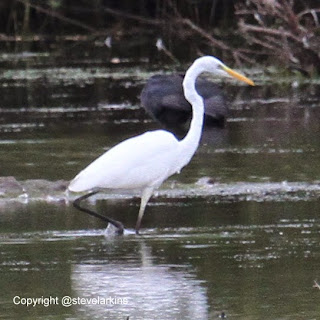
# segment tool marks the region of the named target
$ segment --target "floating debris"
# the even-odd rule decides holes
[[[320,286],[318,282],[315,280],[314,281],[314,285],[313,286],[314,288],[318,288],[320,291]]]

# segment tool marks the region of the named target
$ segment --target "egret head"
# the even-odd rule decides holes
[[[248,78],[241,74],[226,66],[223,62],[216,58],[212,56],[203,56],[205,57],[198,58],[194,63],[194,64],[198,64],[201,70],[201,72],[209,72],[221,77],[227,77],[229,78],[230,76],[246,83],[250,85],[254,86],[254,82]]]

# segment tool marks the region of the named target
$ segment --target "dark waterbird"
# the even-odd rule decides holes
[[[181,74],[175,74],[171,75],[155,75],[148,80],[141,93],[141,103],[147,112],[153,119],[170,128],[175,128],[181,126],[191,119],[192,113],[192,108],[190,103],[185,98],[182,85],[184,76]],[[205,124],[207,125],[219,127],[224,127],[225,121],[228,114],[228,108],[224,94],[220,86],[208,80],[199,77],[196,81],[196,91],[204,98],[205,116]]]

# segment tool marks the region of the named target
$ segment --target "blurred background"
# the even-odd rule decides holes
[[[167,55],[168,59],[172,58],[176,61],[191,61],[195,55],[213,53],[227,62],[231,60],[239,65],[243,63],[255,64],[265,62],[296,69],[307,73],[319,71],[319,16],[320,6],[317,0],[287,0],[283,1],[271,0],[240,0],[236,1],[210,0],[163,1],[159,0],[118,1],[104,0],[89,1],[51,0],[40,1],[32,0],[2,0],[0,6],[0,42],[7,47],[22,41],[44,45],[54,41],[96,41],[105,42],[109,47],[122,48],[122,53],[130,57],[139,55],[152,59],[157,49],[149,44],[157,38],[162,39],[164,46],[172,55]]]

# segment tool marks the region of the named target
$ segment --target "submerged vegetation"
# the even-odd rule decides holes
[[[31,0],[2,0],[0,6],[0,40],[4,43],[26,40],[35,41],[45,41],[66,39],[79,40],[92,40],[109,38],[106,45],[111,46],[113,42],[127,42],[129,38],[141,43],[144,36],[156,42],[157,37],[162,39],[158,46],[170,60],[176,61],[191,60],[197,55],[215,53],[225,61],[232,60],[238,64],[249,64],[266,63],[270,60],[284,66],[298,70],[305,74],[311,74],[319,71],[320,59],[319,50],[319,33],[320,5],[318,0],[229,0],[188,0],[184,1],[170,0],[139,0],[135,1],[85,0],[80,1],[52,0],[39,1]]]

